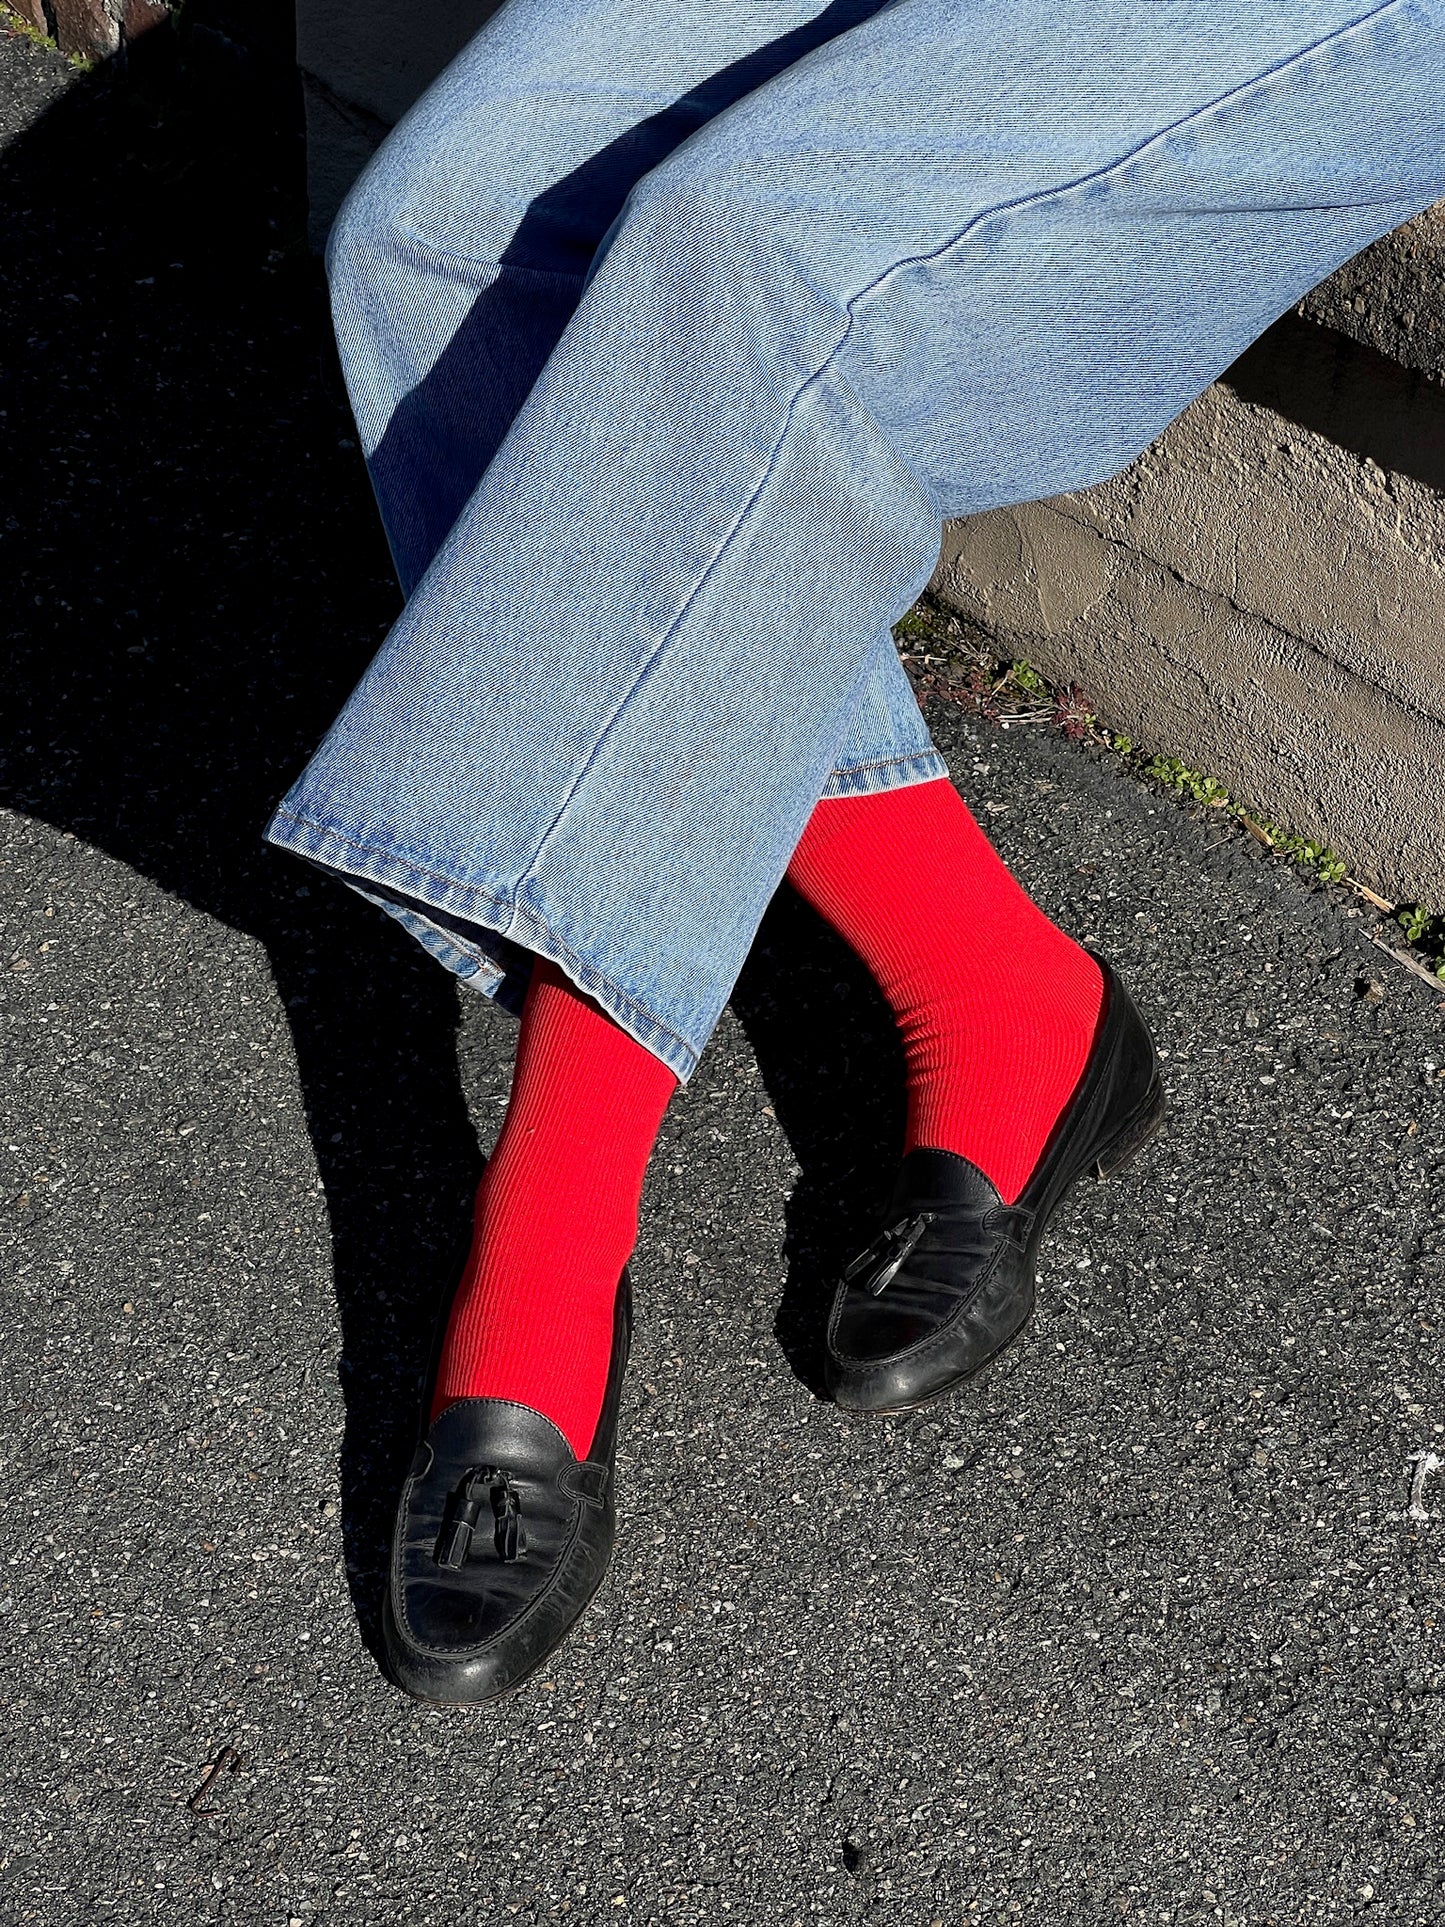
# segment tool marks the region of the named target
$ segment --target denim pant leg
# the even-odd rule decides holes
[[[361,685],[272,823],[271,837],[385,897],[454,969],[498,976],[498,939],[549,955],[683,1077],[691,1070],[808,814],[841,754],[860,677],[880,637],[930,575],[942,518],[1085,485],[1119,468],[1283,309],[1358,247],[1429,203],[1445,184],[1445,64],[1442,1],[1160,0],[1142,18],[1134,0],[894,1],[718,115],[639,181],[553,354]],[[466,208],[450,205],[427,247],[471,254]]]
[[[656,8],[629,0],[508,0],[395,129],[354,186],[328,238],[327,261],[338,350],[402,592],[409,596],[485,471],[577,304],[594,251],[638,180],[707,121],[812,50],[877,10],[884,0],[772,0],[765,8],[719,7],[711,0],[674,4],[660,35]],[[860,677],[853,722],[827,793],[846,794],[945,773],[886,636]],[[468,254],[429,248],[420,235],[436,232],[453,200],[467,209]]]

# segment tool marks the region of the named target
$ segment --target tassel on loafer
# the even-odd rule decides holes
[[[395,1683],[417,1699],[455,1705],[489,1702],[522,1683],[557,1648],[589,1603],[605,1575],[615,1534],[614,1465],[618,1407],[632,1328],[629,1280],[624,1272],[617,1293],[609,1374],[597,1429],[586,1461],[578,1461],[560,1429],[544,1415],[521,1403],[488,1397],[460,1398],[444,1410],[422,1436],[398,1508],[382,1624],[388,1668]]]
[[[1074,1094],[1056,1126],[1024,1191],[1008,1206],[982,1171],[960,1155],[933,1149],[914,1149],[903,1160],[882,1233],[847,1269],[835,1297],[826,1340],[825,1371],[829,1392],[844,1411],[881,1415],[915,1410],[952,1390],[997,1355],[1022,1328],[1033,1309],[1037,1250],[1051,1217],[1077,1179],[1091,1169],[1101,1178],[1123,1166],[1164,1122],[1165,1109],[1156,1050],[1143,1018],[1107,964],[1098,957],[1105,991],[1093,1045]]]

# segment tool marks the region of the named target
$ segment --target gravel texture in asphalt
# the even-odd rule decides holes
[[[622,1529],[611,1577],[571,1641],[530,1686],[489,1711],[428,1710],[395,1693],[374,1660],[386,1527],[411,1440],[431,1313],[457,1262],[471,1190],[506,1094],[512,1022],[454,985],[380,915],[258,843],[265,813],[343,696],[395,607],[384,549],[325,353],[315,268],[298,253],[296,104],[281,60],[198,19],[190,43],[137,50],[121,87],[0,36],[0,297],[5,301],[4,720],[0,735],[0,1077],[3,1081],[0,1519],[0,1922],[435,1923],[572,1921],[947,1924],[1427,1922],[1445,1918],[1441,1795],[1445,1021],[1440,1000],[1371,945],[1374,922],[1201,811],[1054,734],[933,712],[955,778],[1008,859],[1049,912],[1108,952],[1157,1026],[1172,1107],[1171,1127],[1120,1177],[1076,1194],[1047,1242],[1037,1317],[1024,1338],[962,1395],[913,1419],[847,1423],[816,1392],[822,1313],[840,1262],[871,1233],[901,1123],[897,1051],[877,996],[845,951],[793,900],[774,907],[701,1072],[670,1111],[647,1185],[620,1467]]]

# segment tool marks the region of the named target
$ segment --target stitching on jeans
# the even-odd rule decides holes
[[[586,271],[576,272],[529,267],[524,264],[474,256],[431,239],[404,222],[397,222],[396,232],[403,239],[441,258],[453,260],[474,268],[493,268],[502,272],[528,275],[536,278],[569,282],[580,282],[586,279]]]
[[[519,889],[533,878],[547,848],[569,810],[576,793],[594,765],[617,722],[635,698],[693,604],[715,571],[772,473],[800,397],[817,378],[816,372],[795,392],[788,405],[782,429],[760,477],[693,586],[612,709],[572,779],[554,817],[539,840],[519,881]],[[846,336],[846,330],[828,357],[829,362]]]
[[[552,927],[533,912],[517,905],[516,916],[521,917],[525,925],[546,937],[562,955],[555,961],[569,960],[583,976],[590,973],[602,988],[610,992],[634,1017],[659,1032],[677,1046],[691,1068],[697,1065],[699,1054],[689,1042],[635,998],[594,967],[558,937]]]
[[[374,856],[406,870],[412,874],[452,888],[464,888],[475,893],[500,910],[510,910],[510,906],[480,886],[460,884],[457,880],[411,859],[398,859],[378,846],[350,838],[319,820],[281,805],[275,814],[314,830],[346,849]],[[375,881],[387,881],[383,877]]]
[[[711,578],[771,478],[802,397],[821,379],[847,338],[853,323],[850,309],[841,335],[819,368],[801,384],[790,399],[782,427],[759,478],[693,586],[602,727],[589,753],[574,777],[552,823],[543,834],[519,883],[519,887],[532,879],[548,844],[559,828],[579,787],[596,761],[613,728],[652,673],[686,615]],[[908,478],[926,499],[927,493],[915,475]]]
[[[1334,44],[1340,42],[1384,16],[1408,4],[1410,0],[1388,0],[1261,71],[1222,94],[1154,132],[1123,155],[1066,183],[981,210],[954,237],[934,248],[891,265],[849,299],[847,304],[850,330],[855,306],[896,274],[941,258],[959,245],[982,223],[996,216],[1054,200],[1120,172],[1167,138],[1216,114],[1268,82],[1280,78]]]
[[[484,977],[499,991],[508,976],[507,970],[481,942],[464,937],[435,919],[442,914],[428,904],[425,911],[417,907],[422,899],[399,892],[394,885],[383,889],[378,880],[350,872],[340,873],[346,885],[395,919],[462,981],[470,984],[476,977]]]
[[[1171,135],[1204,119],[1377,19],[1407,4],[1407,0],[1386,0],[1384,4],[1337,29],[1148,136],[1129,151],[1097,169],[1058,186],[981,210],[963,229],[936,248],[891,265],[846,301],[844,329],[823,362],[795,391],[763,472],[706,566],[604,724],[519,881],[519,887],[532,879],[543,855],[619,718],[652,672],[664,650],[716,570],[771,479],[803,397],[822,380],[853,332],[856,307],[896,274],[938,259],[960,245],[975,228],[996,216],[1057,199],[1117,173]]]
[[[396,858],[377,846],[351,839],[318,820],[281,806],[276,815],[318,832],[323,837],[356,854],[375,857],[409,875],[424,878],[448,888],[473,891],[500,912],[511,910],[510,923],[520,916],[544,935],[560,954],[556,961],[565,960],[593,978],[635,1017],[654,1028],[677,1045],[691,1067],[696,1065],[699,1054],[689,1042],[630,994],[580,956],[571,946],[561,940],[549,924],[532,912],[508,905],[479,886],[461,883],[422,864]],[[390,883],[386,877],[371,877],[370,881]],[[295,850],[295,855],[312,856],[308,851]],[[497,929],[494,934],[505,937],[508,931]],[[366,878],[367,871],[356,873]],[[441,904],[429,907],[442,910]]]
[[[930,758],[941,763],[943,759],[935,747],[897,755],[835,766],[829,776],[848,775],[870,770],[882,769],[901,764],[922,761]]]

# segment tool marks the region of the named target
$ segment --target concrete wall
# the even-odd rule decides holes
[[[1218,776],[1269,818],[1332,844],[1360,876],[1390,896],[1445,906],[1445,203],[1351,261],[1192,406],[1126,474],[1086,492],[951,525],[934,587],[938,595],[989,628],[1002,654],[1027,657],[1053,680],[1080,684],[1103,720],[1144,744]],[[298,43],[307,95],[313,234],[319,245],[348,183],[387,128],[493,8],[489,0],[415,0],[400,31],[396,11],[373,0],[299,0]]]
[[[1367,249],[1313,293],[1302,306],[1306,317],[1373,347],[1402,366],[1445,380],[1445,207],[1445,203]]]

